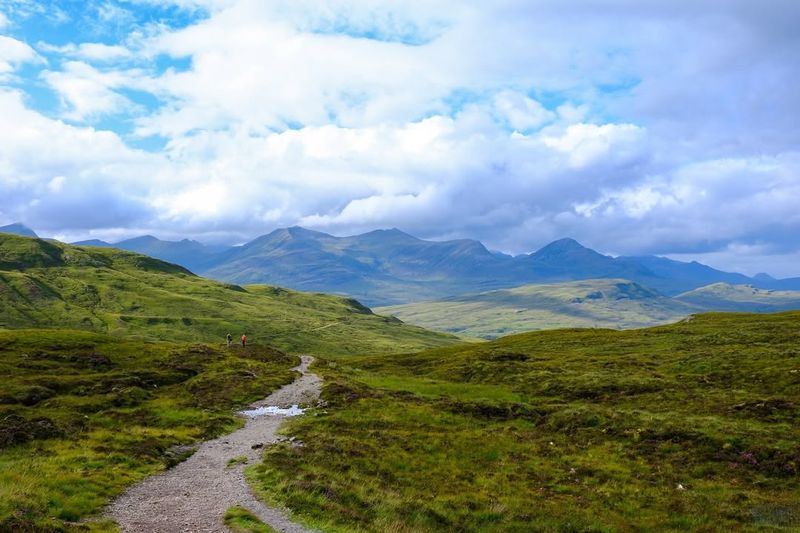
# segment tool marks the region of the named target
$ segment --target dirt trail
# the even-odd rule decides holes
[[[253,445],[275,442],[277,430],[285,416],[261,416],[247,420],[246,426],[228,435],[202,443],[194,455],[171,469],[141,482],[112,503],[106,514],[120,524],[124,532],[172,533],[183,532],[229,532],[223,521],[223,517],[229,506],[242,505],[278,531],[296,533],[311,531],[289,521],[281,510],[268,507],[254,497],[243,475],[244,464],[227,467],[229,459],[245,456],[249,465],[259,460],[262,452],[262,448],[252,449]],[[295,404],[313,404],[319,395],[322,380],[307,371],[313,357],[303,355],[301,365],[295,369],[303,374],[296,381],[280,389],[265,399],[255,403],[253,407],[270,406],[289,407]]]

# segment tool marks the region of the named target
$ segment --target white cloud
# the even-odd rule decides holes
[[[206,15],[182,28],[153,23],[121,36],[118,43],[77,42],[63,47],[40,46],[55,56],[41,76],[63,100],[63,118],[90,124],[110,116],[134,123],[138,136],[163,135],[167,147],[153,155],[131,150],[116,135],[68,126],[25,109],[17,92],[17,135],[31,143],[0,148],[0,179],[29,186],[31,192],[18,206],[35,204],[30,213],[48,213],[57,192],[68,197],[81,186],[108,192],[103,201],[126,206],[125,187],[133,188],[135,230],[249,238],[278,226],[300,223],[341,234],[394,225],[428,237],[478,237],[497,249],[526,252],[560,236],[573,235],[604,250],[626,253],[723,250],[732,258],[734,247],[761,242],[797,250],[800,130],[794,118],[800,109],[797,23],[800,13],[795,3],[781,1],[756,9],[750,1],[731,0],[722,11],[715,3],[614,1],[599,9],[593,0],[525,2],[373,2],[337,0],[323,4],[309,0],[175,0],[171,3]],[[26,44],[14,41],[0,52],[0,78],[36,55]],[[129,90],[149,92],[160,104],[152,109],[135,105],[123,95]],[[105,12],[112,25],[130,19],[129,12]],[[104,157],[94,152],[98,139],[114,144]],[[163,68],[164,56],[182,61],[184,68]],[[73,140],[50,147],[48,139],[61,134]],[[132,12],[143,0],[124,4]]]
[[[60,192],[63,189],[66,178],[63,176],[56,176],[48,183],[48,187],[51,192],[56,193]]]
[[[39,59],[36,53],[30,46],[23,42],[4,35],[0,35],[0,81],[2,81],[15,70],[15,67],[23,63],[28,62],[35,61]]]
[[[520,131],[534,129],[538,128],[548,122],[552,121],[556,116],[556,114],[544,108],[539,102],[519,93],[511,91],[503,91],[495,95],[494,105],[502,117],[515,129]]]
[[[55,46],[40,42],[37,46],[40,50],[48,52],[61,54],[67,57],[98,62],[107,62],[125,59],[132,58],[133,54],[130,49],[125,46],[119,45],[110,45],[102,43],[96,43],[90,42],[77,44],[71,43],[61,46]]]
[[[146,196],[162,174],[163,162],[159,156],[131,150],[113,133],[71,126],[45,117],[26,108],[21,94],[16,91],[0,90],[0,116],[14,128],[0,128],[0,211],[8,220],[23,220],[47,232],[57,229],[125,226],[147,217]]]
[[[114,90],[122,87],[131,86],[130,80],[131,74],[117,71],[105,72],[100,71],[88,64],[80,61],[66,61],[63,66],[63,70],[42,72],[42,77],[59,95],[65,108],[64,117],[72,120],[81,121],[94,116],[112,113],[120,113],[131,110],[135,107],[132,102]]]
[[[575,167],[584,167],[606,157],[612,157],[619,161],[635,157],[640,153],[644,139],[644,130],[640,127],[630,124],[611,124],[599,125],[582,123],[568,126],[561,136],[545,136],[542,140],[546,146],[568,155],[570,164]]]

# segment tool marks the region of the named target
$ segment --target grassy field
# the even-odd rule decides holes
[[[4,376],[0,390],[0,531],[81,531],[75,522],[99,512],[107,501],[135,481],[178,462],[192,451],[185,445],[232,430],[241,423],[232,410],[260,398],[295,378],[289,369],[299,363],[299,359],[262,346],[217,350],[201,344],[192,345],[124,340],[82,331],[21,330],[0,332],[0,373]],[[108,530],[110,525],[101,523],[90,526],[96,530]]]
[[[625,329],[658,325],[676,321],[703,308],[667,297],[633,282],[619,279],[594,279],[581,281],[547,284],[531,285],[447,298],[442,300],[376,308],[376,312],[397,317],[406,322],[440,331],[466,336],[492,339],[505,335],[543,329],[574,327],[599,327]]]
[[[456,346],[400,356],[340,359],[317,365],[326,379],[323,396],[329,405],[310,416],[293,419],[285,431],[303,442],[304,446],[275,445],[268,450],[263,464],[249,468],[248,474],[266,498],[287,505],[303,520],[331,531],[800,531],[800,312],[773,315],[705,314],[677,324],[640,330],[557,330],[510,336],[488,343]]]
[[[402,352],[455,343],[456,339],[374,314],[354,300],[329,295],[305,293],[267,286],[238,286],[219,283],[196,276],[178,266],[136,254],[113,249],[74,246],[0,233],[0,328],[25,328],[36,327],[81,329],[130,338],[213,343],[219,346],[229,331],[237,340],[244,331],[254,341],[291,353],[317,353],[327,355]]]

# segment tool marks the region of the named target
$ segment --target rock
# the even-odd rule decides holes
[[[251,449],[258,449],[263,448],[264,444],[262,443],[256,443],[251,446]]]

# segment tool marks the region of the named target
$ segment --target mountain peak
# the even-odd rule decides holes
[[[4,226],[0,227],[0,233],[8,233],[22,236],[38,238],[38,236],[32,229],[25,225],[19,222],[17,222]]]
[[[418,241],[421,240],[397,228],[391,228],[389,229],[378,229],[356,236],[356,238],[365,239],[375,239],[386,240],[390,239],[399,240],[397,239]]]
[[[584,246],[574,239],[570,238],[563,238],[552,242],[536,251],[533,255],[539,257],[548,256],[557,256],[579,252],[590,252],[594,254],[598,253]]]
[[[139,245],[160,242],[160,239],[152,235],[146,234],[148,235],[144,235],[131,238],[116,243],[116,245]]]
[[[287,228],[286,229],[286,233],[296,238],[328,238],[332,236],[322,232],[312,230],[299,226],[292,226]]]

